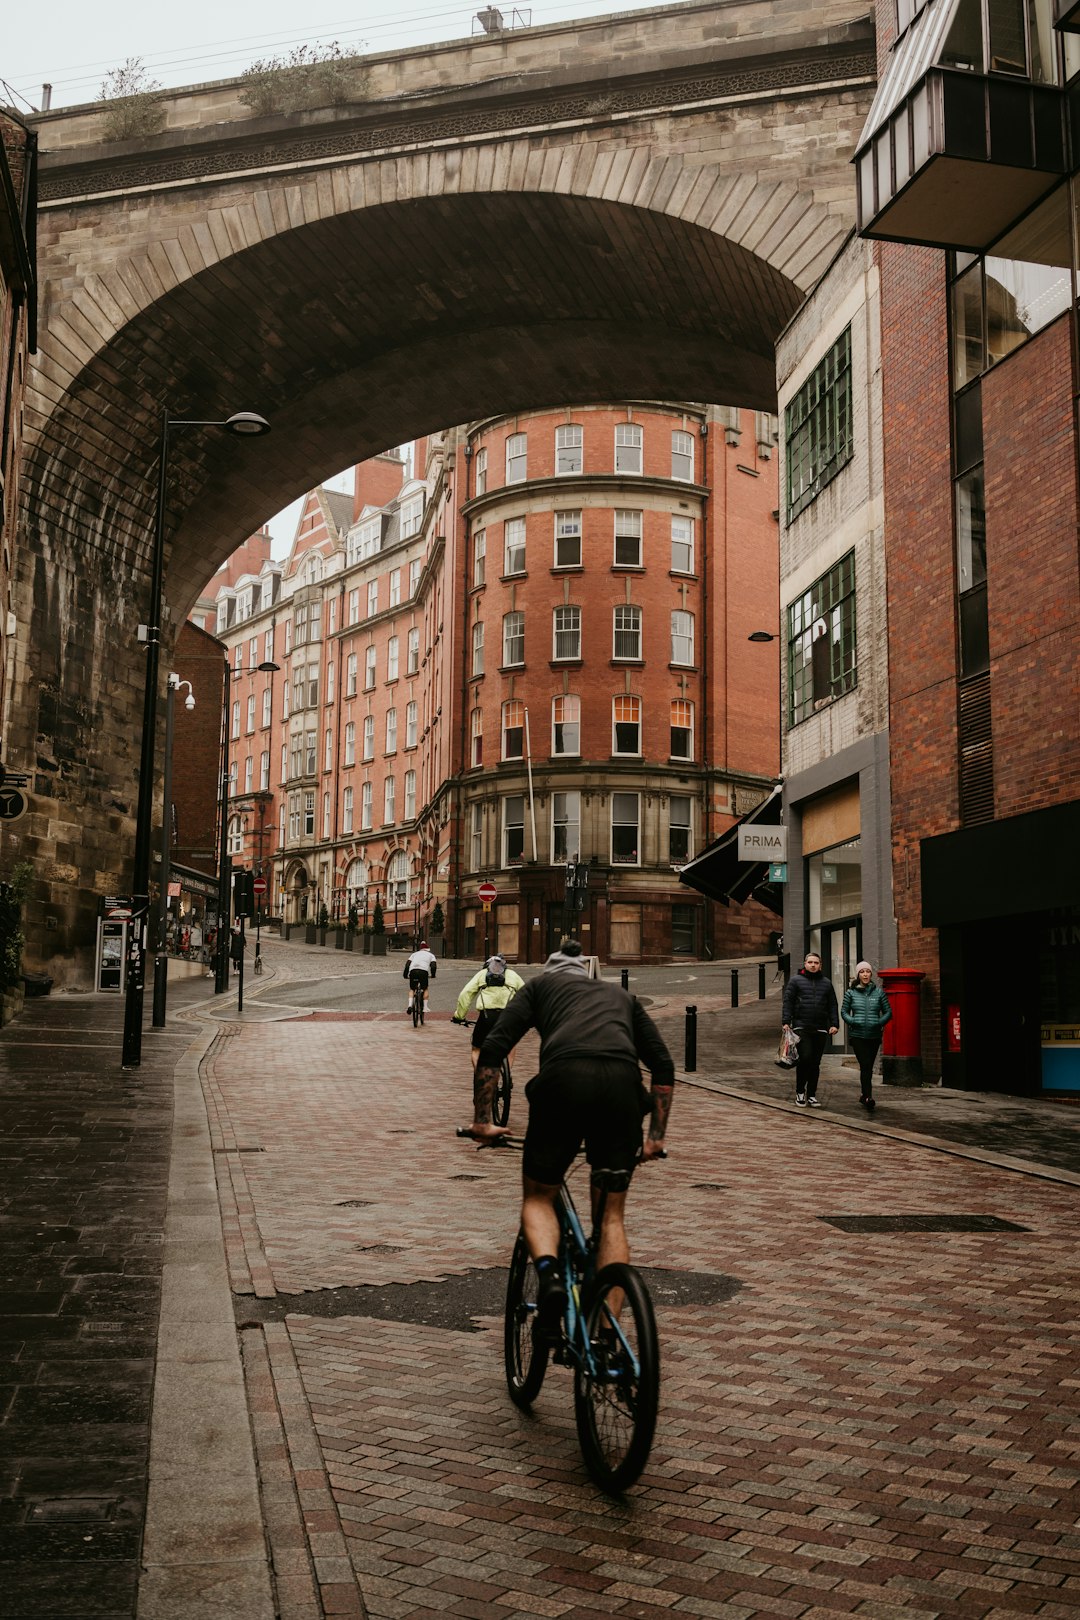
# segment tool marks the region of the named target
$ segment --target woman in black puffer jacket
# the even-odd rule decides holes
[[[861,1103],[871,1114],[876,1106],[872,1093],[873,1066],[881,1043],[884,1027],[892,1019],[892,1010],[884,988],[873,983],[873,968],[867,961],[857,963],[856,974],[844,996],[841,1015],[848,1029],[852,1047],[858,1059],[860,1071]]]

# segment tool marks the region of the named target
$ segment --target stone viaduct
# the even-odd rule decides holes
[[[864,0],[693,0],[687,4],[461,41],[371,59],[362,101],[262,119],[241,103],[236,80],[170,93],[164,132],[140,143],[104,144],[97,105],[40,116],[40,346],[28,394],[14,705],[5,758],[32,775],[31,813],[4,836],[35,864],[38,885],[28,924],[28,962],[47,960],[58,983],[89,981],[98,895],[129,883],[144,667],[136,626],[146,618],[160,414],[207,420],[256,409],[274,424],[269,437],[245,441],[209,432],[175,434],[170,465],[166,599],[175,628],[214,569],[262,520],[339,467],[440,426],[517,408],[602,398],[673,397],[773,407],[773,342],[854,223],[853,148],[874,90],[874,34]]]

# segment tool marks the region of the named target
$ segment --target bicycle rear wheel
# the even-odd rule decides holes
[[[495,1125],[504,1127],[508,1124],[512,1084],[509,1061],[504,1060],[495,1087],[492,1103],[492,1118]]]
[[[507,1287],[504,1323],[504,1359],[508,1391],[512,1400],[520,1407],[529,1407],[539,1393],[544,1379],[549,1352],[548,1340],[536,1332],[538,1280],[523,1234],[519,1234],[512,1256]]]
[[[575,1415],[583,1458],[592,1477],[605,1491],[616,1494],[636,1482],[647,1463],[654,1435],[659,1404],[659,1345],[651,1299],[638,1273],[629,1265],[618,1263],[605,1267],[596,1278],[587,1322],[596,1368],[595,1376],[579,1363],[575,1371]],[[625,1300],[617,1319],[611,1305],[611,1293],[621,1291]]]
[[[425,1017],[425,1002],[422,990],[417,996],[418,1018],[420,1026],[423,1026]]]
[[[420,1021],[420,1015],[417,997],[414,991],[411,1009],[413,1026],[416,1028]]]

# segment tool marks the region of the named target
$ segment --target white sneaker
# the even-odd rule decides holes
[[[816,1108],[820,1108],[821,1104],[818,1098],[814,1095],[807,1098],[808,1106]]]

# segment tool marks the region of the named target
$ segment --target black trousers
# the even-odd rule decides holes
[[[819,1077],[821,1059],[829,1037],[825,1031],[810,1028],[800,1027],[796,1031],[799,1037],[798,1055],[796,1067],[796,1088],[798,1093],[804,1093],[809,1097],[815,1096]]]
[[[881,1036],[861,1037],[850,1036],[852,1049],[859,1061],[861,1094],[865,1097],[871,1095],[873,1067],[881,1042]]]

